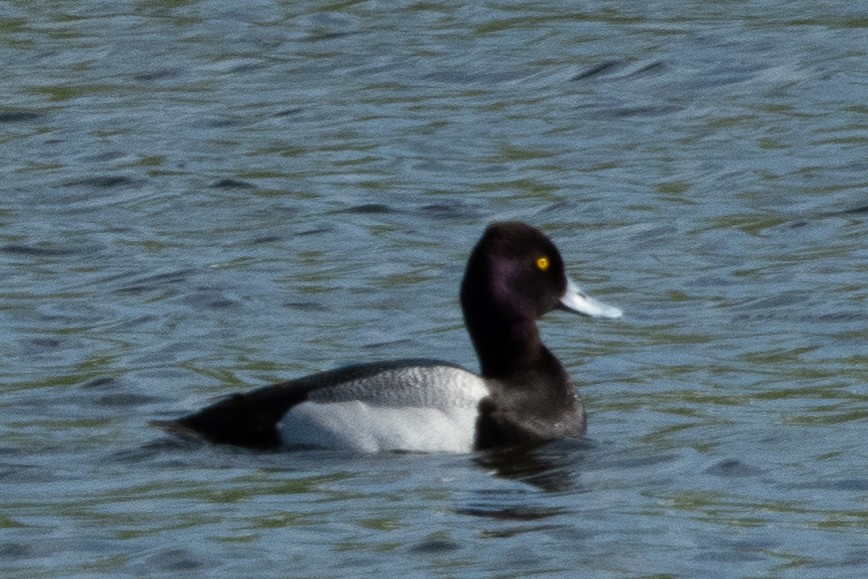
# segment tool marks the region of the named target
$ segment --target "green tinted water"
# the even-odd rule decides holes
[[[155,575],[355,576],[374,573],[457,576],[856,576],[866,568],[866,297],[866,151],[865,13],[858,4],[683,3],[612,4],[568,7],[522,2],[453,7],[428,4],[215,2],[9,2],[0,18],[0,157],[5,175],[0,214],[0,328],[4,353],[0,369],[0,561],[8,576]],[[355,456],[336,453],[259,454],[180,443],[149,426],[150,421],[179,415],[226,393],[356,361],[421,356],[477,367],[455,297],[467,254],[487,222],[505,218],[530,221],[555,238],[572,273],[590,292],[626,310],[623,321],[588,321],[554,313],[541,323],[544,337],[579,383],[590,413],[589,441],[556,443],[533,452],[466,456]]]

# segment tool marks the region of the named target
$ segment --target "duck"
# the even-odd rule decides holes
[[[587,418],[576,387],[559,359],[542,343],[536,321],[556,308],[594,317],[619,318],[622,310],[589,297],[566,273],[562,256],[552,241],[537,228],[517,220],[491,223],[470,253],[460,288],[460,302],[466,327],[479,362],[479,374],[455,364],[427,358],[369,362],[329,370],[231,395],[195,412],[160,425],[168,430],[212,443],[262,450],[324,449],[363,452],[393,451],[459,453],[513,446],[535,444],[567,437],[582,437],[587,431]]]

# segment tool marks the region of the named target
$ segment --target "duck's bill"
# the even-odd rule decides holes
[[[617,318],[622,316],[622,311],[618,308],[604,303],[594,299],[585,294],[574,281],[568,279],[567,289],[560,299],[560,308],[572,311],[593,317]]]

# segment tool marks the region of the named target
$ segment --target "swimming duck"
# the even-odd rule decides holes
[[[360,364],[319,373],[233,395],[188,416],[163,424],[171,430],[189,433],[211,442],[260,449],[295,448],[323,448],[373,452],[389,450],[428,452],[461,452],[580,436],[586,432],[586,416],[571,379],[555,355],[541,342],[536,320],[553,309],[569,310],[594,317],[617,318],[621,310],[590,298],[566,275],[563,260],[556,246],[538,229],[521,222],[499,222],[489,226],[470,254],[459,294],[465,323],[480,363],[480,375],[450,363],[425,358]]]

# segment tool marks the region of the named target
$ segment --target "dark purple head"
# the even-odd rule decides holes
[[[520,222],[499,222],[489,226],[471,253],[461,288],[461,303],[467,327],[484,368],[488,359],[514,355],[517,348],[532,348],[540,343],[535,323],[538,318],[555,308],[567,309],[592,316],[617,317],[621,315],[620,310],[593,300],[583,293],[566,275],[562,257],[553,243],[537,229]]]

